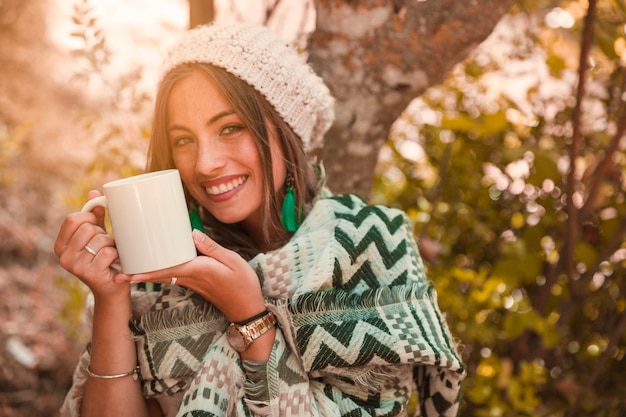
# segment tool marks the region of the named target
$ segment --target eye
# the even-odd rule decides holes
[[[182,147],[188,144],[193,143],[193,138],[192,138],[188,136],[181,136],[177,137],[173,137],[171,141],[172,147],[176,148],[178,147]]]
[[[245,126],[241,124],[229,124],[222,128],[222,129],[220,133],[222,136],[228,136],[236,134],[240,132],[245,129]]]

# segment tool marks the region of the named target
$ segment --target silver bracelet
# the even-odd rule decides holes
[[[89,368],[89,366],[88,365],[85,369],[87,374],[91,377],[95,378],[104,379],[114,379],[121,378],[132,375],[133,379],[133,380],[137,381],[138,380],[139,370],[139,366],[128,372],[118,374],[110,375],[101,375],[93,373]]]

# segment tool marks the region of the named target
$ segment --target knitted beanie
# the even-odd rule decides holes
[[[214,23],[188,30],[170,51],[162,65],[160,79],[175,67],[185,63],[208,63],[222,68],[246,82],[263,95],[285,121],[302,140],[305,150],[313,149],[322,145],[324,135],[334,121],[334,101],[327,87],[300,55],[266,27],[250,23]]]

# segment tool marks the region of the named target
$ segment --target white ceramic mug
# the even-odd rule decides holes
[[[135,176],[106,183],[103,187],[103,195],[90,200],[83,206],[82,211],[91,211],[97,206],[105,207],[108,212],[122,270],[126,275],[154,271],[178,265],[194,259],[197,255],[191,232],[192,231],[179,172],[175,168]]]

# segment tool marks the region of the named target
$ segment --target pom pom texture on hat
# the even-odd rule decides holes
[[[176,66],[186,63],[208,63],[222,68],[253,86],[258,92],[262,94],[301,139],[306,150],[313,149],[322,145],[323,136],[334,121],[334,101],[326,85],[297,52],[268,29],[260,25],[248,23],[234,23],[226,24],[214,23],[192,29],[185,33],[179,41],[170,51],[161,67],[161,78]]]

